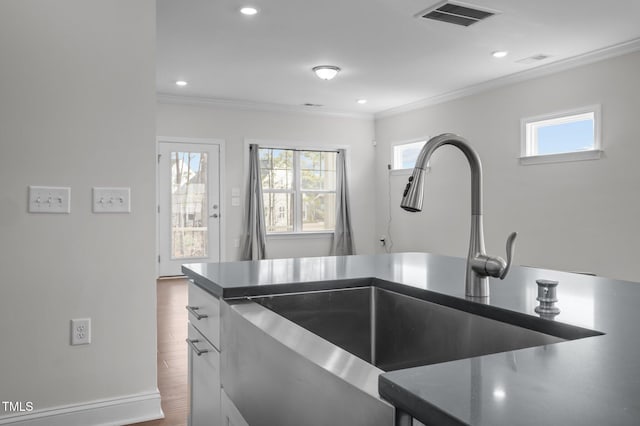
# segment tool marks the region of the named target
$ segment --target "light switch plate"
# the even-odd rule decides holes
[[[240,205],[240,198],[238,197],[232,197],[231,201],[231,205],[235,207],[241,206]]]
[[[67,187],[56,187],[34,186],[29,186],[29,192],[28,211],[31,213],[61,213],[66,214],[70,213],[70,194],[71,188]]]
[[[93,187],[93,200],[92,204],[94,213],[130,213],[130,188],[102,187]]]

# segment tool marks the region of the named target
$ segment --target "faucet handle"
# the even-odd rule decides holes
[[[507,239],[506,244],[506,251],[507,257],[506,264],[502,272],[499,277],[500,279],[504,279],[508,273],[512,263],[513,254],[514,250],[514,246],[515,240],[517,236],[517,232],[512,232]]]
[[[471,268],[479,277],[493,277],[503,279],[505,278],[511,266],[513,255],[514,243],[517,233],[513,232],[507,239],[506,247],[507,255],[507,259],[506,261],[500,257],[487,255],[483,253],[477,254],[471,259],[470,264]]]

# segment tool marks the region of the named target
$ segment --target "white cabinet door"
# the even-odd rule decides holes
[[[221,426],[220,371],[220,354],[190,323],[188,332],[189,350],[189,372],[190,394],[190,426]]]
[[[194,281],[190,279],[188,287],[188,298],[189,304],[186,308],[189,312],[189,322],[220,352],[220,300],[196,285]]]
[[[242,416],[237,408],[229,398],[223,389],[221,395],[222,417],[223,421],[221,426],[249,426],[249,425]]]

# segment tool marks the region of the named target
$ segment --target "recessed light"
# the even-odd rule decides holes
[[[358,99],[357,102],[359,104],[366,104],[367,102],[367,100],[365,99]]]
[[[182,87],[186,86],[187,84],[188,86],[188,82],[183,80],[179,80],[175,82],[176,85]]]
[[[499,401],[504,400],[506,396],[506,392],[501,388],[495,388],[493,392],[494,399]]]
[[[326,80],[330,80],[334,78],[338,73],[341,69],[339,67],[330,65],[322,65],[311,68],[320,79]]]
[[[258,13],[258,10],[254,7],[247,6],[240,9],[240,12],[245,15],[250,16],[254,15]]]
[[[508,52],[506,51],[494,51],[493,53],[492,51],[492,56],[496,58],[503,58],[507,56],[508,54]]]

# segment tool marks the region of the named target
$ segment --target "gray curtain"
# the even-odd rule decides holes
[[[346,171],[345,149],[340,149],[337,154],[336,175],[336,218],[335,229],[331,251],[331,255],[350,255],[355,254],[355,248],[353,240],[353,234],[351,222],[350,209]]]
[[[249,182],[247,190],[246,207],[246,211],[245,234],[242,249],[242,260],[253,260],[264,259],[266,256],[266,230],[264,216],[263,198],[259,158],[259,146],[256,144],[250,144]]]

